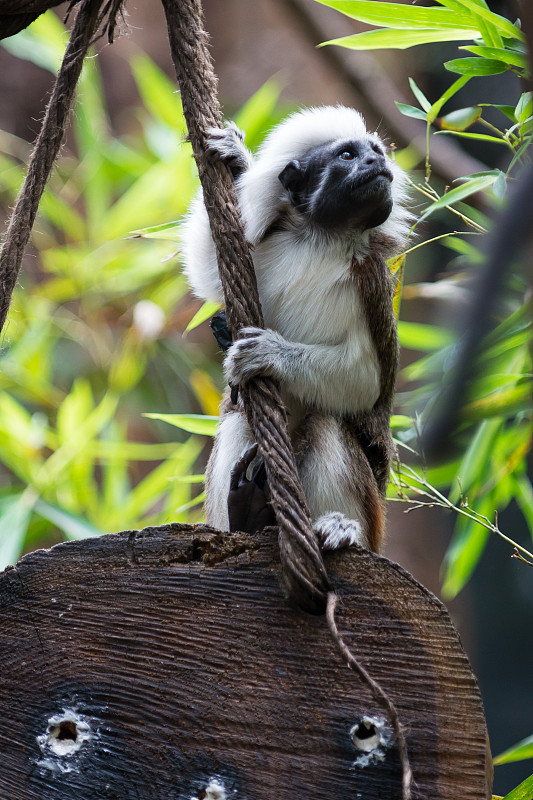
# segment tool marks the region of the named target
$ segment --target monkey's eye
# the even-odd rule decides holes
[[[343,160],[350,161],[348,160],[353,160],[355,157],[355,153],[352,153],[354,152],[347,150],[345,150],[340,153],[338,157]]]

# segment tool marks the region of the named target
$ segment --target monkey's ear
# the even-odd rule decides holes
[[[292,160],[287,164],[279,175],[278,178],[285,189],[292,193],[298,192],[303,187],[305,176],[305,172],[300,162],[296,160]]]

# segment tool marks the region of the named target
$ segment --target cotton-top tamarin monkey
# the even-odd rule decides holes
[[[234,125],[210,131],[209,152],[229,164],[234,176],[247,238],[251,244],[266,329],[244,328],[226,353],[224,368],[230,386],[236,387],[256,375],[270,376],[279,382],[287,410],[298,470],[321,545],[330,549],[355,543],[379,551],[384,529],[383,502],[393,447],[389,424],[398,359],[398,343],[392,303],[395,283],[384,260],[400,251],[407,231],[408,214],[403,206],[406,183],[401,169],[389,158],[380,136],[367,132],[363,118],[353,109],[338,106],[313,108],[294,114],[268,134],[255,159],[243,144],[243,135]],[[228,497],[232,470],[254,439],[241,406],[227,396],[222,405],[220,422],[206,477],[206,515],[208,524],[228,531]],[[186,274],[194,291],[200,298],[222,301],[222,290],[207,216],[201,195],[196,198],[184,227],[183,252]]]

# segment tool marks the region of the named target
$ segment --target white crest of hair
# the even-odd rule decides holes
[[[248,241],[255,247],[254,262],[266,324],[288,336],[270,316],[267,282],[271,287],[277,280],[285,295],[289,282],[296,292],[305,292],[309,287],[309,296],[318,296],[308,285],[314,278],[320,286],[320,296],[325,291],[324,304],[330,306],[336,318],[344,311],[336,305],[339,296],[327,298],[328,289],[348,277],[352,257],[363,258],[368,251],[370,231],[349,232],[346,238],[312,231],[303,236],[292,231],[277,234],[266,242],[261,242],[264,235],[283,209],[290,212],[287,193],[277,176],[292,159],[300,160],[312,148],[334,140],[361,140],[382,141],[377,134],[368,132],[363,117],[354,109],[342,106],[325,106],[298,111],[274,128],[264,141],[250,166],[237,181],[239,204]],[[202,298],[222,302],[222,294],[214,246],[201,193],[194,200],[183,228],[183,258],[185,272],[195,294]],[[381,231],[397,242],[400,250],[407,233],[410,216],[403,205],[406,199],[404,172],[391,160],[390,164],[394,177],[392,185],[393,209],[388,219],[373,231]],[[284,317],[283,309],[278,306],[276,315],[279,319]],[[269,275],[267,279],[262,268],[266,259]],[[309,313],[309,326],[314,327],[316,322]],[[291,306],[288,293],[282,306]],[[308,268],[313,264],[313,276]]]

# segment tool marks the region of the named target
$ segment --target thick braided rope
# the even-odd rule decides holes
[[[237,207],[237,199],[231,175],[226,167],[205,157],[206,134],[209,128],[223,125],[217,98],[217,83],[208,49],[200,0],[163,0],[168,25],[171,50],[181,91],[184,113],[199,173],[214,240],[225,299],[227,319],[233,333],[248,325],[264,326],[253,265]],[[288,433],[286,415],[278,388],[272,380],[264,378],[251,381],[240,389],[248,418],[265,462],[272,502],[280,530],[280,551],[283,574],[291,596],[300,606],[315,612],[324,612],[329,583],[297,471]]]
[[[65,54],[30,161],[27,175],[9,222],[0,257],[0,332],[4,325],[24,253],[32,228],[43,191],[62,142],[65,128],[84,58],[101,19],[99,12],[103,0],[84,0],[80,7]]]

